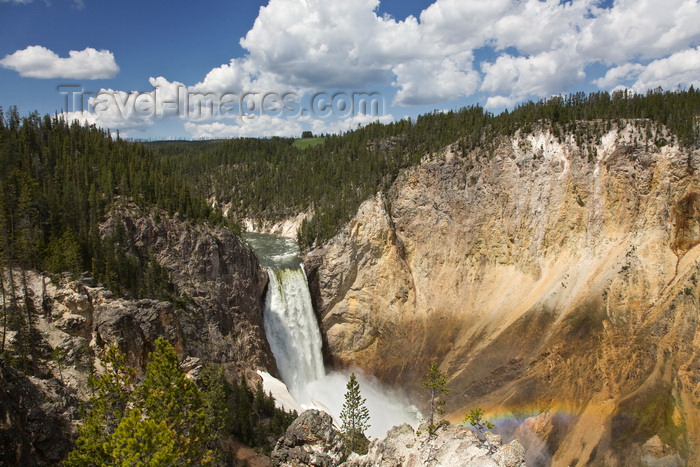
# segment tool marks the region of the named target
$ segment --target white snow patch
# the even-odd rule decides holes
[[[300,414],[303,410],[302,406],[297,402],[289,392],[287,387],[283,382],[266,372],[258,370],[257,372],[261,377],[263,381],[263,389],[266,394],[271,394],[275,400],[275,404],[277,408],[287,411],[295,411]]]

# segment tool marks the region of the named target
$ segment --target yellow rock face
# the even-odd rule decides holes
[[[646,142],[630,122],[625,128],[612,130],[599,140],[592,158],[569,138],[560,142],[546,131],[501,141],[494,150],[455,155],[450,149],[403,173],[389,192],[366,201],[344,231],[317,251],[307,267],[329,352],[337,366],[359,365],[386,382],[404,387],[420,399],[420,384],[431,362],[437,361],[450,379],[449,413],[456,421],[471,407],[484,407],[492,416],[533,417],[548,452],[560,466],[575,462],[625,465],[626,458],[639,460],[644,456],[643,443],[657,435],[675,453],[692,462],[700,463],[700,334],[698,330],[700,283],[700,153],[670,145],[659,148]],[[566,423],[557,425],[557,417],[542,417],[541,413],[567,413]]]

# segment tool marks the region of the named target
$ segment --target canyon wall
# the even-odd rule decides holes
[[[34,311],[34,326],[39,336],[34,354],[41,357],[36,374],[29,377],[9,367],[0,366],[0,418],[5,421],[0,425],[0,459],[6,459],[7,465],[49,465],[59,463],[72,447],[73,429],[80,416],[78,404],[90,396],[87,381],[93,367],[100,368],[100,359],[106,346],[115,345],[125,354],[128,364],[135,368],[138,376],[142,375],[150,352],[154,350],[156,338],[165,337],[170,341],[181,359],[184,371],[196,374],[206,362],[220,364],[229,378],[243,372],[253,378],[257,369],[277,375],[276,366],[263,330],[264,293],[268,278],[252,250],[228,230],[216,226],[197,224],[127,205],[114,210],[102,225],[102,236],[110,236],[120,224],[124,229],[127,254],[153,257],[167,272],[176,289],[177,301],[119,298],[87,275],[77,278],[65,276],[51,278],[32,271],[14,270],[5,274],[5,292],[10,291],[10,284],[27,284],[28,300]],[[15,338],[12,332],[7,332],[5,345],[11,347]],[[20,295],[25,287],[17,287]]]
[[[130,206],[112,212],[102,227],[102,235],[109,235],[115,230],[117,223],[122,223],[125,229],[130,250],[141,256],[150,255],[167,271],[179,297],[179,303],[166,305],[175,313],[174,324],[179,334],[169,338],[179,353],[199,358],[205,361],[222,364],[234,372],[242,370],[262,370],[277,374],[275,363],[265,336],[263,325],[264,300],[268,277],[251,248],[225,228],[170,218]],[[126,346],[134,338],[123,339]]]
[[[700,151],[677,147],[669,135],[643,133],[633,121],[613,128],[586,147],[578,147],[573,135],[558,139],[546,128],[500,141],[491,149],[461,153],[455,145],[402,173],[388,192],[366,201],[339,235],[306,255],[307,273],[322,329],[327,356],[336,366],[361,366],[385,382],[406,388],[417,399],[426,399],[419,386],[431,362],[436,361],[449,378],[448,419],[461,420],[470,407],[483,407],[493,417],[505,414],[522,422],[518,434],[544,446],[539,456],[558,465],[630,465],[700,461],[700,334],[697,329],[700,268]]]

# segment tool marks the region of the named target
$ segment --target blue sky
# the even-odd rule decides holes
[[[23,114],[36,109],[43,113],[66,112],[66,116],[107,127],[133,138],[202,138],[244,136],[297,135],[305,129],[318,133],[343,131],[374,120],[390,121],[435,110],[451,109],[477,103],[496,113],[528,99],[537,99],[561,93],[628,88],[640,93],[658,86],[668,89],[700,85],[700,3],[696,0],[573,0],[569,1],[513,0],[390,0],[293,0],[201,2],[160,1],[111,3],[86,0],[0,0],[0,106],[17,105]],[[372,93],[381,103],[374,113],[366,114],[342,105]],[[65,92],[87,92],[75,101],[57,91],[60,85]]]

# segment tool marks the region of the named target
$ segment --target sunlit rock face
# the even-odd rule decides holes
[[[141,326],[143,334],[149,335],[147,348],[151,347],[154,337],[165,336],[172,342],[178,354],[187,355],[223,365],[226,372],[233,375],[242,370],[265,370],[276,374],[276,367],[263,330],[263,314],[265,291],[268,281],[267,273],[261,268],[255,254],[246,244],[227,229],[215,226],[195,224],[175,217],[159,216],[130,205],[113,211],[101,228],[103,236],[114,232],[118,223],[123,224],[130,250],[142,256],[151,255],[168,273],[184,304],[179,307],[167,304],[168,313],[159,311],[155,315],[166,332],[152,331]],[[103,339],[110,344],[129,345],[135,338],[121,339]],[[132,355],[130,349],[125,352]]]
[[[350,453],[340,433],[335,430],[331,416],[323,411],[306,410],[288,427],[284,436],[279,439],[272,454],[274,464],[281,467],[309,466],[328,467],[334,466],[345,467],[414,467],[427,465],[477,467],[524,467],[524,449],[517,440],[503,445],[500,436],[486,432],[481,438],[471,430],[461,425],[440,425],[433,434],[429,434],[425,423],[417,431],[407,424],[396,426],[383,437],[372,440],[365,455]]]
[[[373,440],[366,455],[353,454],[339,467],[388,467],[392,466],[413,467],[428,465],[474,467],[522,467],[526,466],[523,446],[515,439],[507,444],[502,444],[501,437],[486,431],[481,440],[470,428],[459,425],[439,426],[434,434],[427,432],[427,425],[423,424],[416,432],[408,425],[397,426],[388,432],[385,438]]]
[[[505,414],[521,420],[530,417],[543,446],[540,455],[560,465],[578,462],[639,465],[645,442],[657,435],[670,451],[694,463],[700,462],[700,334],[697,330],[700,266],[700,151],[653,143],[662,135],[647,136],[640,121],[598,131],[586,146],[577,146],[573,135],[557,138],[545,128],[499,141],[493,147],[461,154],[456,145],[403,172],[387,194],[368,199],[339,235],[306,256],[307,271],[329,358],[339,366],[359,365],[387,383],[402,385],[419,398],[423,376],[434,360],[449,377],[448,411],[455,420],[471,407],[483,407],[494,417]]]

